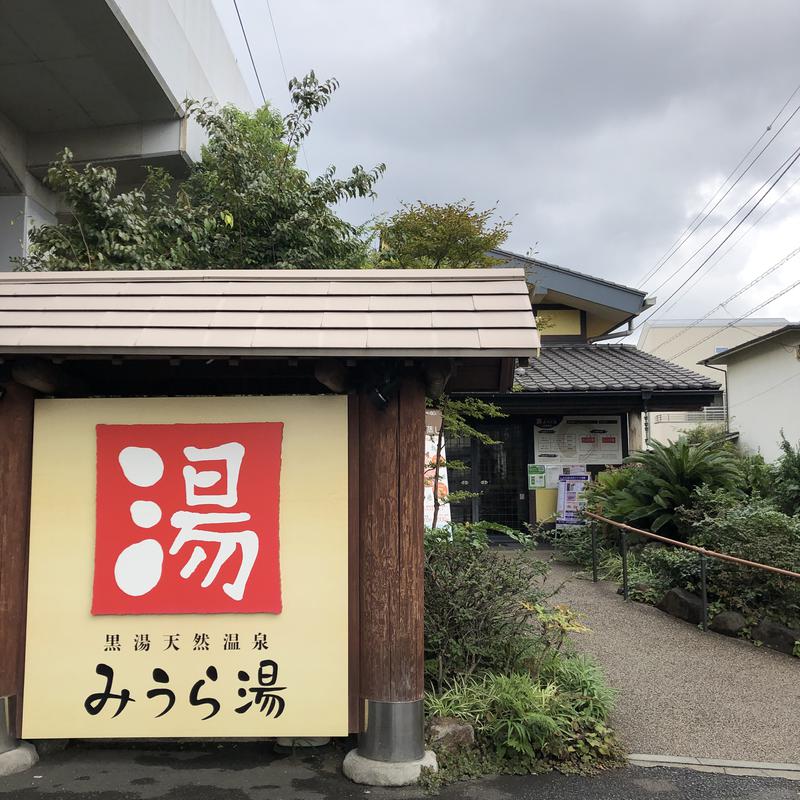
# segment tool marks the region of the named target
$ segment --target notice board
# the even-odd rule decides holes
[[[535,464],[619,464],[623,461],[621,419],[618,415],[566,415],[535,418],[534,430]]]
[[[305,397],[175,398],[39,400],[35,412],[23,737],[43,738],[331,736],[348,733],[348,575],[347,398],[332,396]]]

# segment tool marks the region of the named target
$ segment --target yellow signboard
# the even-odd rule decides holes
[[[347,399],[335,396],[37,400],[35,415],[23,737],[40,738],[332,736],[348,733],[348,582]]]

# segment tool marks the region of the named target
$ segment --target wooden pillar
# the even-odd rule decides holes
[[[27,589],[28,546],[33,428],[33,409],[34,391],[11,381],[2,386],[3,395],[0,399],[0,478],[2,485],[0,496],[0,698],[7,697],[13,699],[10,710],[11,734],[19,737],[20,730],[24,659]]]
[[[424,655],[423,646],[423,479],[425,416],[425,395],[422,383],[414,375],[402,378],[397,392],[381,410],[366,391],[359,396],[360,644],[360,694],[366,708],[366,728],[359,742],[359,754],[380,761],[407,761],[423,757],[422,712]]]

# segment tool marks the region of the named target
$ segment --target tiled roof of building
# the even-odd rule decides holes
[[[283,354],[317,356],[522,357],[535,355],[539,341],[522,268],[496,270],[217,270],[66,272],[0,274],[0,352],[13,353],[228,355],[278,356]]]
[[[614,344],[606,345],[581,344],[547,346],[542,348],[540,358],[531,360],[530,365],[516,370],[515,381],[524,391],[540,393],[570,392],[678,391],[687,390],[717,391],[720,387],[719,383],[692,371],[639,350],[631,345]]]

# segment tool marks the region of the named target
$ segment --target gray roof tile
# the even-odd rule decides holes
[[[618,344],[604,345],[581,344],[577,345],[557,345],[542,347],[540,358],[531,360],[530,365],[516,370],[515,381],[525,391],[539,393],[568,392],[673,391],[697,390],[704,391],[717,391],[721,387],[719,383],[683,367],[639,350],[635,346]]]

